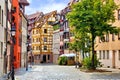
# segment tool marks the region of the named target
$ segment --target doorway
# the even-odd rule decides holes
[[[115,68],[115,52],[117,52],[113,50],[112,57],[112,67]]]
[[[43,62],[46,62],[46,55],[43,55]]]

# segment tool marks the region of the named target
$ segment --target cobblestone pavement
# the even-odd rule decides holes
[[[120,80],[120,72],[111,72],[97,73],[98,72],[94,73],[96,72],[92,73],[88,73],[82,72],[78,69],[77,69],[73,66],[62,66],[50,64],[42,64],[44,65],[40,64],[42,65],[37,65],[31,66],[33,67],[28,69],[30,70],[26,71],[24,70],[26,69],[21,69],[17,71],[16,72],[15,76],[16,80]]]

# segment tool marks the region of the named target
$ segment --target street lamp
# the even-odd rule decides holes
[[[26,71],[28,71],[28,58],[29,46],[29,42],[27,40],[26,46],[27,44],[27,48],[26,59]]]
[[[11,57],[11,79],[14,80],[14,48],[15,40],[16,28],[14,23],[12,23],[11,26],[11,34],[12,44]]]

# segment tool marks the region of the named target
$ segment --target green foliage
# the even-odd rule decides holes
[[[67,57],[63,56],[64,57],[59,57],[58,64],[61,65],[66,65],[67,63]]]
[[[92,65],[94,68],[94,64],[95,64],[93,60],[94,56],[94,47],[95,41],[94,41],[97,36],[102,36],[107,33],[118,33],[118,30],[115,25],[114,27],[112,24],[115,20],[114,13],[116,9],[117,11],[118,6],[115,4],[114,0],[102,0],[104,1],[100,0],[81,0],[80,2],[73,4],[71,8],[71,13],[70,11],[67,15],[68,21],[69,21],[71,26],[74,27],[75,27],[75,32],[79,34],[75,34],[75,36],[77,35],[81,38],[78,38],[82,41],[80,42],[81,44],[84,40],[88,39],[86,38],[88,37],[83,34],[89,34],[89,38],[91,42],[92,56]],[[86,44],[85,42],[84,44]],[[82,47],[84,47],[83,45]]]
[[[87,69],[92,69],[92,58],[90,57],[86,57],[85,59],[84,57],[83,63],[83,67]],[[95,70],[99,65],[100,67],[100,63],[96,56],[95,55],[94,62],[94,64]]]
[[[56,25],[52,27],[54,28],[52,29],[56,30],[60,28],[60,26],[58,25]]]
[[[115,10],[117,9],[117,5],[114,2],[114,0],[104,0],[104,2],[103,2],[100,0],[81,0],[81,1],[73,5],[72,6],[72,10],[71,12],[67,14],[67,17],[69,21],[71,26],[75,26],[76,30],[80,29],[81,31],[81,29],[85,31],[86,32],[91,34],[94,30],[94,33],[95,37],[98,36],[102,35],[107,32],[107,33],[112,32],[112,33],[115,32],[116,32],[116,31],[115,27],[112,27],[112,24],[107,24],[110,23],[111,23],[115,21],[114,13],[114,9]]]
[[[69,43],[69,48],[70,50],[74,50],[76,52],[80,50],[79,43],[78,41],[73,41],[75,42]]]

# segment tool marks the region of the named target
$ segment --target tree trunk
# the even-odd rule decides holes
[[[84,45],[84,41],[82,44],[82,54],[83,60],[85,58],[84,51],[85,46]]]
[[[92,34],[92,69],[95,70],[95,66],[94,57],[95,57],[94,50],[94,42],[95,36],[93,27],[91,28]]]

